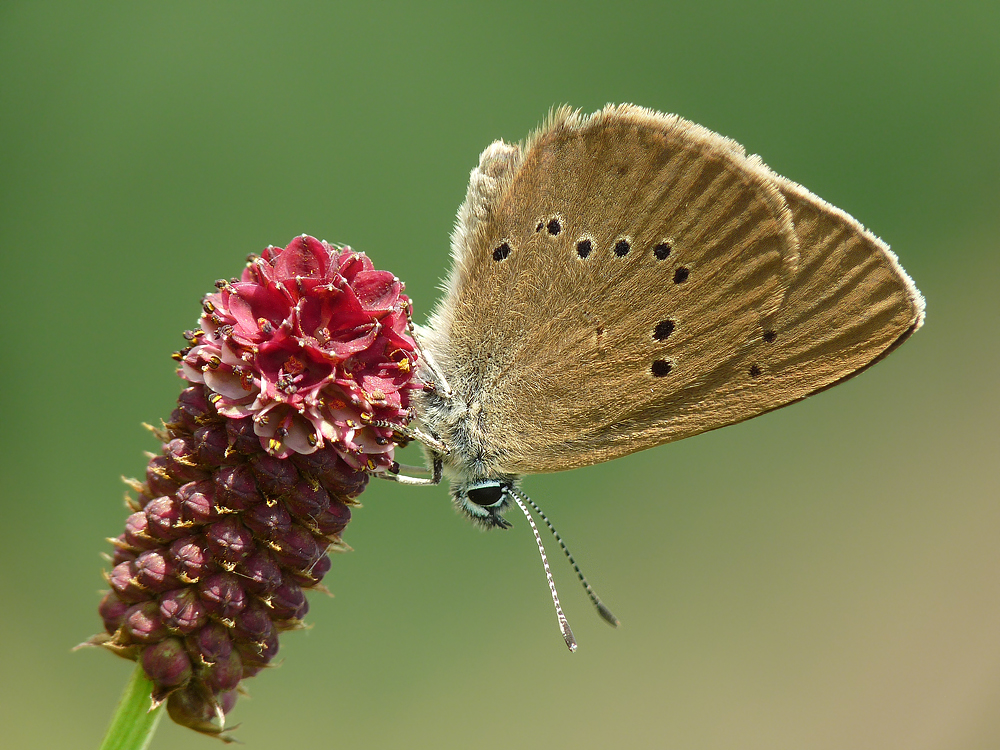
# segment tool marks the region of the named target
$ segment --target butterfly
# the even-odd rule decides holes
[[[433,469],[431,478],[393,475],[405,483],[437,483],[448,477],[455,506],[477,524],[489,528],[510,526],[503,515],[515,502],[527,516],[538,543],[567,646],[576,646],[561,610],[537,530],[526,504],[541,512],[519,487],[521,476],[591,465],[751,418],[802,399],[852,377],[887,355],[923,324],[924,300],[889,248],[849,215],[772,170],[735,142],[687,120],[632,105],[609,106],[591,115],[560,107],[521,145],[496,141],[481,153],[451,238],[452,264],[442,299],[426,326],[414,326],[428,388],[416,397],[412,436],[423,443]],[[573,564],[605,620],[616,622]]]

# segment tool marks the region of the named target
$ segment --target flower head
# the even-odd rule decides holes
[[[153,704],[166,701],[169,714],[177,723],[220,736],[242,680],[264,670],[278,651],[280,631],[300,628],[308,607],[305,591],[318,588],[330,565],[329,552],[348,549],[341,539],[356,498],[372,473],[385,471],[393,462],[394,430],[406,425],[411,391],[422,386],[415,374],[416,348],[408,333],[408,301],[397,278],[374,269],[366,256],[302,235],[284,249],[272,248],[251,259],[239,280],[218,283],[219,291],[205,297],[200,330],[186,334],[191,345],[177,354],[180,375],[190,382],[163,430],[155,430],[163,449],[149,461],[144,482],[129,481],[137,495],[127,499],[131,513],[114,545],[107,591],[98,609],[106,631],[89,641],[140,663],[154,685]]]
[[[419,386],[414,375],[416,351],[408,332],[408,298],[402,294],[402,283],[389,272],[376,270],[365,255],[302,235],[283,249],[268,247],[260,257],[252,257],[239,280],[218,283],[220,291],[205,298],[200,330],[191,333],[191,346],[181,353],[181,374],[184,379],[209,386],[218,413],[234,419],[252,417],[254,430],[266,452],[284,459],[293,453],[310,454],[329,445],[352,467],[375,472],[387,469],[393,461],[392,429],[374,424],[401,423],[407,420],[410,391]]]

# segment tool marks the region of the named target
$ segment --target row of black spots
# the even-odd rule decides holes
[[[625,257],[631,251],[632,247],[630,239],[626,237],[620,237],[615,243],[612,248],[615,255],[620,258]],[[586,258],[593,252],[593,240],[588,237],[583,237],[576,242],[576,249],[578,256],[582,259]],[[664,260],[670,255],[672,248],[668,242],[662,242],[653,247],[653,255],[658,260]],[[675,283],[682,283],[687,280],[689,273],[688,268],[680,267],[675,273]]]
[[[576,242],[576,251],[579,258],[585,259],[593,252],[593,240],[588,237],[584,237]],[[617,257],[623,257],[628,254],[631,249],[631,244],[628,238],[618,238],[612,249]]]
[[[544,228],[550,236],[557,236],[562,230],[562,222],[558,216],[553,216],[545,220],[539,220],[535,228],[536,233],[540,233]],[[582,237],[576,242],[576,251],[579,258],[586,259],[592,254],[594,247],[592,238]],[[619,237],[612,248],[615,255],[620,258],[624,257],[633,249],[629,237]],[[662,241],[653,247],[653,255],[659,261],[665,260],[672,253],[672,244],[668,241]],[[689,269],[685,267],[677,267],[674,274],[674,284],[684,283],[689,278]],[[502,258],[497,256],[503,246],[502,245],[494,251],[494,260],[501,260],[509,255],[509,245],[506,253],[501,253]]]
[[[764,329],[762,336],[763,341],[769,344],[774,343],[777,338],[777,333],[772,329]],[[755,379],[761,376],[762,372],[762,368],[756,363],[752,363],[748,370],[750,377]]]
[[[653,254],[657,261],[662,261],[667,259],[671,254],[673,249],[670,241],[662,241],[653,247]],[[686,282],[690,275],[690,269],[685,266],[679,266],[674,270],[673,279],[673,284],[681,284]]]
[[[675,321],[671,319],[666,319],[658,322],[654,327],[652,335],[653,339],[660,342],[667,340],[669,336],[673,333],[676,327]],[[655,377],[664,377],[672,371],[673,367],[673,363],[665,359],[656,359],[651,364],[651,374]]]
[[[544,228],[550,236],[558,236],[562,230],[562,222],[558,214],[545,219],[541,219],[536,223],[535,232],[540,233]],[[652,248],[655,259],[662,261],[671,255],[672,247],[670,242],[665,240],[660,242]],[[618,257],[625,257],[631,251],[631,240],[626,237],[621,237],[614,243],[613,250]],[[577,243],[577,251],[580,258],[587,258],[593,250],[593,240],[584,236]]]
[[[666,260],[671,255],[673,248],[670,241],[664,240],[655,245],[652,250],[654,258],[659,262]],[[673,284],[681,284],[686,282],[690,275],[690,269],[685,266],[679,266],[674,270],[673,279]]]
[[[535,232],[539,234],[544,228],[550,236],[557,236],[562,230],[562,224],[561,219],[557,216],[549,217],[551,218],[539,220],[535,228]]]
[[[579,258],[584,259],[590,256],[593,251],[593,241],[587,237],[577,242],[576,251]],[[509,257],[512,251],[509,243],[505,241],[494,249],[492,255],[494,261],[500,262]],[[681,266],[674,270],[673,284],[681,284],[687,281],[690,275],[690,271],[687,267]],[[616,242],[615,254],[622,258],[630,249],[629,243],[623,239]],[[765,341],[772,342],[775,335],[772,330],[764,333]]]

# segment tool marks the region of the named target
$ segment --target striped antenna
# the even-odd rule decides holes
[[[561,536],[540,507],[518,488],[510,487],[511,493],[525,502],[540,516],[560,546],[576,573],[588,596],[602,618],[613,627],[618,627],[620,621],[600,599],[587,580]]]
[[[525,504],[521,500],[518,493],[510,492],[511,495],[526,517],[532,529],[541,558],[545,574],[550,590],[561,632],[568,648],[573,653],[577,648],[577,644],[567,619],[562,610],[556,588],[547,559],[546,553],[537,527]]]

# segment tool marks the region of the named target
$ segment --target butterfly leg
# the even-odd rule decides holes
[[[431,469],[395,464],[390,468],[389,472],[377,474],[378,477],[403,484],[410,485],[437,485],[441,483],[443,470],[443,464],[440,455],[435,452]],[[403,472],[431,472],[432,477],[417,477],[402,473]]]
[[[414,440],[429,448],[436,454],[447,455],[451,455],[451,448],[434,436],[419,428],[400,425],[392,422],[381,420],[369,420],[366,424],[376,427],[393,429],[394,434],[399,435],[409,440]]]
[[[443,466],[442,456],[451,454],[451,448],[432,435],[419,428],[405,426],[381,420],[373,420],[367,423],[376,427],[389,428],[393,430],[394,434],[410,440],[415,440],[429,448],[433,456],[431,468],[395,464],[387,473],[380,473],[375,476],[404,484],[417,485],[435,485],[440,484],[442,478]],[[417,477],[408,475],[414,473],[431,473],[432,477]]]

